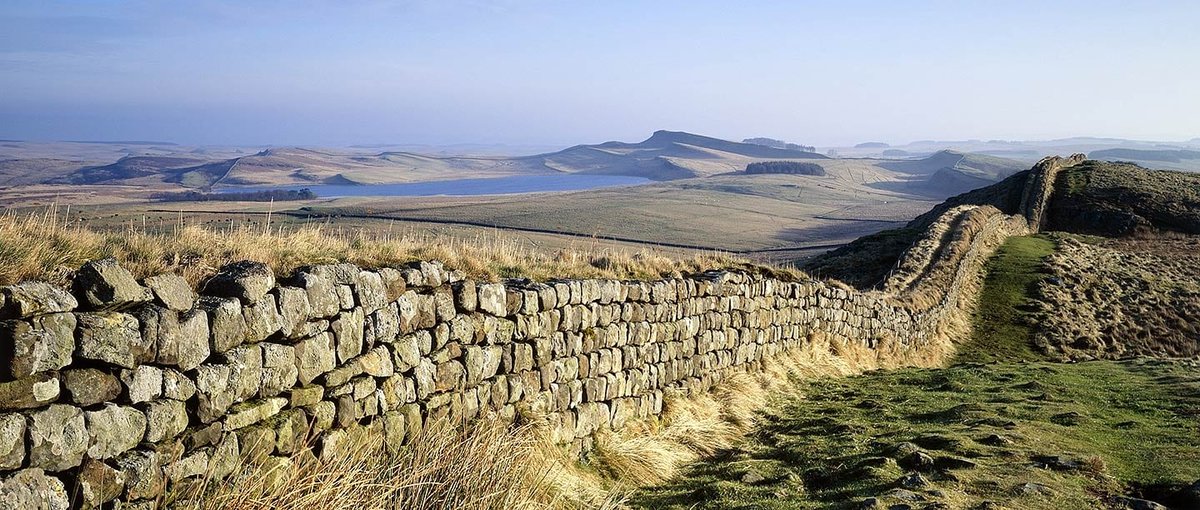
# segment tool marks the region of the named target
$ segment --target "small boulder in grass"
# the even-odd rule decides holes
[[[235,298],[246,304],[255,304],[275,286],[275,276],[272,269],[267,265],[259,262],[249,261],[243,261],[227,264],[203,286],[205,294],[222,297]]]
[[[152,295],[149,289],[140,285],[129,271],[120,266],[114,258],[107,258],[86,263],[77,272],[72,283],[73,291],[85,307],[92,310],[114,311],[128,309],[152,300]]]

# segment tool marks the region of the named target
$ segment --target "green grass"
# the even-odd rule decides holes
[[[633,504],[649,508],[761,508],[766,509],[857,508],[865,498],[877,498],[886,505],[903,503],[900,478],[918,471],[928,485],[905,488],[926,504],[940,502],[952,508],[973,508],[988,500],[1010,509],[1096,508],[1105,497],[1127,493],[1134,487],[1150,487],[1162,492],[1200,479],[1200,444],[1195,413],[1200,406],[1200,372],[1194,362],[1130,362],[965,364],[945,369],[910,369],[801,383],[799,395],[783,398],[771,406],[753,435],[733,450],[698,466],[673,483],[636,493]],[[1035,465],[1040,456],[1059,456],[1080,466],[1057,471]],[[930,469],[908,468],[906,458],[917,450],[935,460]]]
[[[1046,235],[1014,237],[1007,240],[985,266],[986,275],[980,295],[980,305],[974,315],[972,337],[968,342],[960,346],[956,361],[1023,361],[1043,359],[1043,355],[1036,351],[1032,342],[1033,333],[1026,307],[1034,297],[1037,283],[1047,275],[1044,265],[1045,259],[1055,250],[1055,242]]]

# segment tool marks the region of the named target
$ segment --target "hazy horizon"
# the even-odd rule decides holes
[[[1200,68],[1190,63],[1200,51],[1200,35],[1189,29],[1200,20],[1200,3],[1164,2],[1132,8],[1117,2],[1017,2],[999,7],[940,2],[901,6],[888,2],[842,2],[835,6],[766,2],[740,3],[692,2],[565,4],[539,1],[287,2],[11,2],[0,5],[0,140],[158,140],[190,145],[262,146],[267,145],[343,146],[368,144],[561,146],[610,140],[637,141],[662,128],[733,139],[762,135],[817,146],[845,146],[870,140],[901,144],[917,140],[1041,140],[1084,136],[1183,142],[1200,136]]]

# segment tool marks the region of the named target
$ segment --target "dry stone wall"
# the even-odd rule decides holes
[[[91,261],[78,271],[70,292],[38,281],[0,288],[0,502],[16,508],[91,508],[118,501],[121,508],[152,508],[165,491],[230,475],[243,459],[284,465],[305,441],[315,442],[317,456],[335,455],[350,433],[366,432],[382,438],[388,448],[397,448],[437,420],[462,421],[482,416],[509,422],[532,416],[545,421],[556,441],[586,449],[594,432],[660,413],[666,394],[705,392],[733,371],[751,369],[785,351],[813,346],[815,336],[868,349],[942,352],[948,348],[951,327],[974,298],[970,290],[985,257],[1005,236],[1023,232],[1025,222],[989,207],[953,212],[973,215],[972,227],[922,255],[922,278],[907,278],[903,291],[861,293],[817,280],[787,281],[737,272],[713,272],[655,281],[591,280],[476,282],[431,261],[373,271],[346,264],[309,267],[280,279],[266,265],[250,262],[229,265],[197,292],[176,275],[164,275],[138,280],[112,260]]]

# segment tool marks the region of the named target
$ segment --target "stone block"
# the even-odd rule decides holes
[[[197,417],[203,423],[211,423],[222,418],[235,399],[229,388],[229,384],[231,371],[229,366],[224,364],[209,364],[198,367],[196,371],[197,403]]]
[[[76,475],[72,497],[79,509],[99,509],[104,504],[117,498],[123,493],[125,485],[125,477],[122,472],[101,461],[89,458],[85,460]]]
[[[26,421],[23,415],[15,413],[0,414],[0,470],[5,471],[20,469],[25,459],[26,447]]]
[[[0,322],[0,376],[12,379],[30,376],[35,373],[59,369],[68,365],[75,347],[76,317],[71,313],[52,313],[32,317],[29,321],[13,320]]]
[[[297,360],[294,346],[265,342],[259,345],[262,350],[263,361],[261,387],[259,393],[268,397],[275,396],[286,390],[295,386],[298,377]]]
[[[365,313],[371,313],[381,308],[388,302],[386,290],[381,277],[377,272],[362,270],[356,274],[353,284],[356,305],[363,308]]]
[[[154,305],[148,305],[139,310],[138,317],[141,324],[141,333],[144,339],[156,346],[156,363],[164,365],[175,366],[184,371],[193,369],[200,365],[210,354],[209,326],[207,314],[202,311],[179,312]]]
[[[321,401],[324,396],[325,388],[320,385],[305,386],[292,388],[289,397],[289,407],[303,407],[312,405]]]
[[[16,472],[0,481],[0,500],[7,508],[27,510],[68,510],[70,503],[64,485],[58,478],[46,474],[42,469],[31,468]]]
[[[70,312],[78,307],[78,301],[70,294],[56,286],[43,282],[30,281],[0,288],[0,318],[10,319],[15,318],[25,318],[44,314]]]
[[[40,373],[32,376],[12,381],[0,382],[0,410],[27,409],[42,407],[57,400],[60,394],[60,383],[53,373]]]
[[[162,399],[149,402],[144,408],[147,424],[144,437],[146,441],[156,443],[175,438],[187,428],[189,421],[189,417],[184,402],[167,399]]]
[[[79,466],[88,447],[89,438],[83,412],[77,407],[59,404],[55,404],[31,414],[28,426],[29,454],[29,466],[50,471],[62,471]]]
[[[72,288],[74,293],[85,307],[91,310],[123,310],[151,301],[153,297],[150,290],[140,285],[129,271],[121,267],[114,258],[106,258],[85,263],[75,274],[72,281]]]
[[[331,328],[336,345],[337,363],[344,363],[362,353],[364,341],[363,337],[364,323],[363,311],[358,308],[339,314],[331,323]]]
[[[137,446],[146,432],[147,418],[142,412],[131,407],[120,406],[113,404],[106,404],[101,410],[83,412],[89,439],[87,453],[88,457],[96,459],[107,459],[115,457]]]
[[[192,398],[196,392],[196,387],[194,382],[184,374],[174,369],[163,369],[163,395],[167,398],[179,401],[186,401]]]
[[[149,288],[156,302],[169,309],[177,311],[187,311],[192,309],[195,305],[197,294],[183,277],[173,274],[165,274],[145,278],[144,285]]]
[[[131,315],[114,312],[77,313],[77,355],[82,358],[101,361],[130,369],[135,368],[138,364],[153,361],[156,355],[153,339],[144,339],[140,331],[137,319]]]
[[[372,349],[358,358],[358,363],[362,372],[375,377],[390,377],[395,371],[392,354],[386,346],[381,345]]]
[[[507,315],[507,299],[506,290],[503,284],[494,284],[481,284],[477,286],[478,292],[478,309],[482,311],[498,317],[502,317]]]
[[[314,316],[309,302],[308,292],[304,289],[296,287],[279,287],[275,290],[280,318],[281,330],[284,336],[290,338],[298,338],[304,336],[305,329],[304,324]]]
[[[255,304],[265,296],[275,285],[275,274],[268,265],[259,262],[243,261],[229,264],[224,267],[204,285],[204,289],[207,294],[222,297],[237,298],[245,304]]]
[[[230,409],[225,418],[224,422],[226,430],[235,430],[259,423],[279,413],[287,405],[287,399],[279,397],[274,397],[252,401],[237,405]]]
[[[242,312],[246,327],[244,341],[253,343],[265,340],[280,332],[283,327],[284,320],[278,309],[275,294],[266,294],[258,299],[256,303],[244,306]]]
[[[210,296],[202,296],[198,302],[198,307],[207,313],[211,332],[211,352],[222,353],[243,343],[246,338],[246,323],[240,302],[235,299]]]
[[[308,385],[321,375],[332,370],[336,367],[336,352],[333,334],[325,333],[320,335],[303,340],[296,344],[295,349],[297,359],[298,379],[301,384]]]
[[[163,475],[162,462],[158,453],[151,451],[133,450],[119,457],[116,462],[116,467],[123,475],[125,479],[125,499],[132,500],[154,499],[160,496],[165,488],[166,481]]]
[[[143,365],[131,370],[124,369],[120,371],[120,378],[125,387],[128,399],[133,403],[142,403],[160,397],[163,389],[163,369],[147,365]]]
[[[232,392],[232,397],[234,402],[242,401],[253,398],[259,394],[263,379],[263,348],[257,344],[250,344],[231,349],[224,354],[226,364],[230,369],[230,375],[228,391]]]
[[[306,272],[302,272],[297,275],[294,283],[299,287],[304,289],[307,295],[311,317],[330,318],[337,314],[341,309],[339,296],[334,282],[320,275]]]

